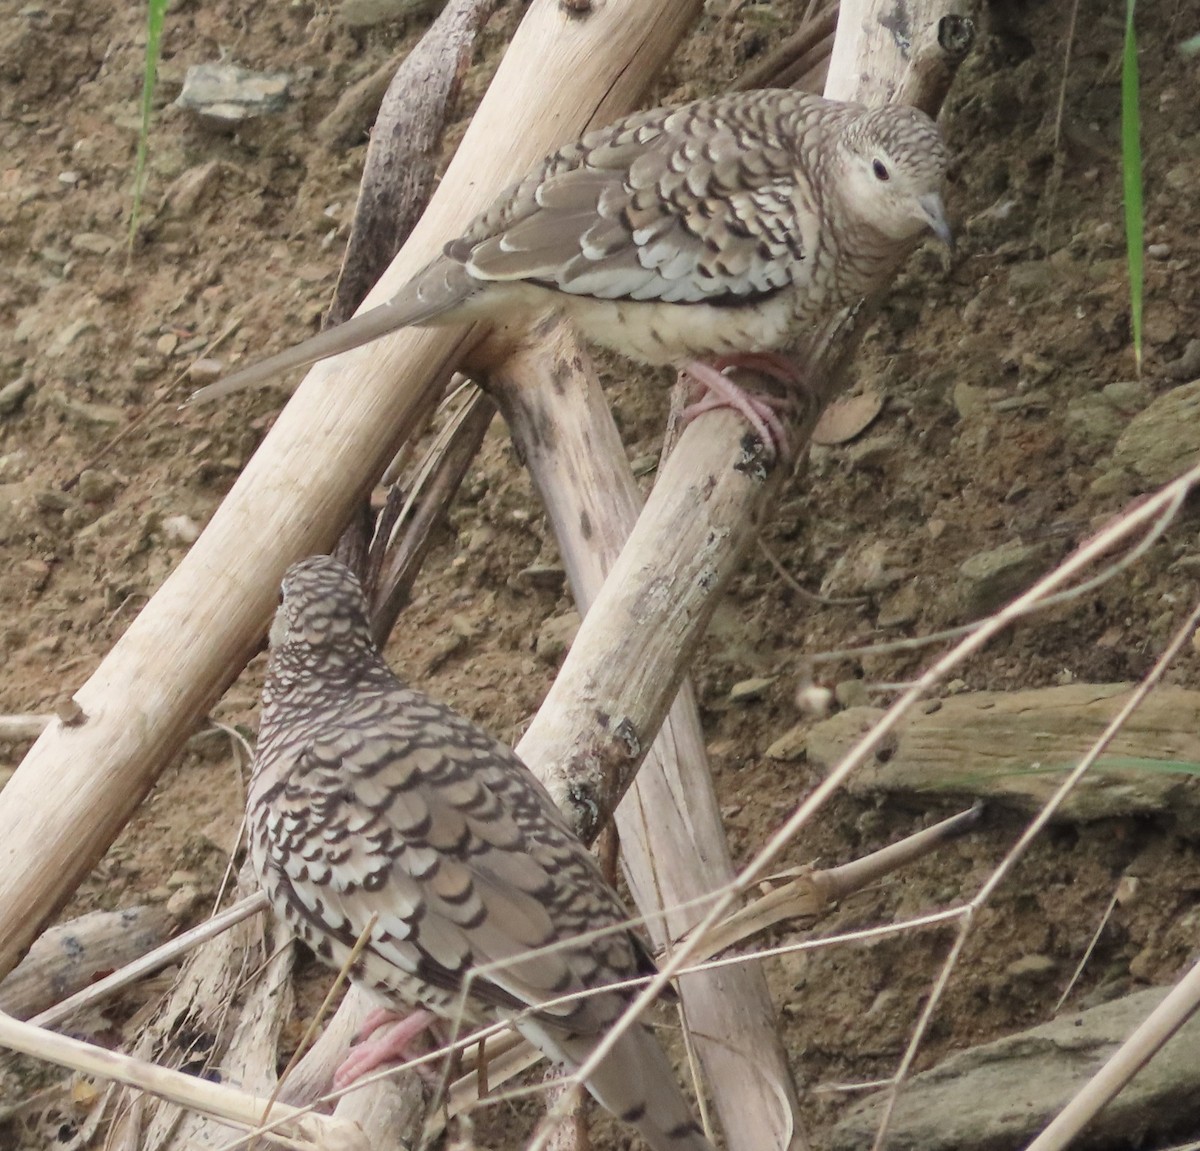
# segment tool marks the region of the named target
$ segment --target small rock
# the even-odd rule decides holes
[[[1053,959],[1047,956],[1038,954],[1032,954],[1020,958],[1008,964],[1005,969],[1007,977],[1015,981],[1039,981],[1055,973],[1057,966]]]
[[[561,589],[565,580],[565,571],[562,565],[558,563],[535,562],[517,573],[514,580],[518,588],[551,590],[557,592]]]
[[[921,604],[921,598],[914,583],[910,582],[885,600],[881,606],[876,622],[878,628],[897,628],[910,625],[917,619]]]
[[[1129,961],[1129,973],[1132,978],[1142,983],[1153,983],[1156,970],[1162,961],[1159,945],[1151,944],[1145,947]]]
[[[343,90],[334,107],[315,127],[315,138],[327,148],[336,149],[350,147],[366,139],[379,111],[380,105],[395,72],[395,62],[389,59],[376,70],[364,76]],[[330,205],[323,210],[317,227],[322,227],[340,215],[340,205]]]
[[[78,491],[80,498],[89,503],[100,503],[106,501],[121,485],[120,481],[114,476],[109,473],[95,469],[86,469],[79,474]]]
[[[158,338],[155,344],[155,349],[158,354],[165,357],[171,356],[175,351],[179,343],[179,339],[177,335],[173,333],[165,333]]]
[[[465,551],[469,554],[480,554],[490,550],[496,539],[496,530],[487,524],[481,524],[467,532],[465,543]]]
[[[965,419],[986,409],[987,403],[987,393],[985,389],[981,388],[959,381],[954,386],[952,392],[952,398],[955,409],[960,419]]]
[[[872,436],[861,442],[853,445],[848,449],[847,458],[854,467],[867,471],[882,471],[896,459],[900,446],[900,437],[887,433]]]
[[[1111,383],[1103,387],[1100,394],[1111,407],[1123,415],[1130,415],[1140,411],[1146,407],[1152,397],[1145,383],[1137,380],[1124,380]]]
[[[734,684],[729,693],[729,701],[737,703],[751,702],[762,698],[770,686],[776,681],[777,677],[755,677],[740,681]]]
[[[655,471],[659,463],[659,456],[655,454],[645,454],[635,457],[631,462],[631,469],[635,477],[639,478],[649,474]]]
[[[859,678],[851,678],[837,683],[834,688],[834,696],[840,706],[844,709],[869,705],[869,696],[865,683]]]
[[[1190,380],[1200,376],[1200,338],[1193,338],[1186,344],[1183,352],[1179,358],[1164,365],[1164,374],[1174,380]]]
[[[30,472],[32,466],[28,455],[22,448],[0,455],[0,484],[6,484],[18,482],[26,478]]]
[[[862,433],[879,415],[883,406],[883,399],[880,393],[872,391],[839,399],[831,403],[822,414],[811,436],[812,443],[827,446],[845,443]]]
[[[804,754],[806,745],[808,728],[805,723],[791,728],[767,747],[765,754],[768,759],[785,762],[792,762],[800,759]]]
[[[1115,447],[1112,462],[1114,466],[1134,473],[1149,486],[1157,486],[1168,482],[1200,459],[1200,378],[1164,393],[1130,421]]]
[[[79,317],[66,327],[60,330],[55,336],[47,349],[47,354],[53,356],[60,356],[84,333],[95,330],[97,326],[94,321],[87,317]]]
[[[175,919],[183,919],[195,908],[202,898],[201,894],[197,888],[191,885],[182,885],[168,899],[166,903],[167,912]]]
[[[215,159],[202,165],[186,170],[173,181],[164,195],[164,210],[170,217],[186,219],[194,214],[211,191],[218,186],[220,177],[228,167]]]
[[[540,627],[535,645],[535,651],[538,657],[548,664],[556,664],[568,651],[582,622],[579,613],[575,611],[569,611],[564,614],[547,619]]]
[[[91,232],[82,232],[72,236],[70,242],[72,249],[102,256],[110,253],[117,247],[118,241],[104,234]]]
[[[1155,243],[1147,246],[1146,253],[1149,258],[1156,260],[1165,260],[1169,258],[1172,250],[1170,245],[1165,243]]]
[[[1089,491],[1094,495],[1101,497],[1112,497],[1125,498],[1132,495],[1142,487],[1134,475],[1125,468],[1108,468],[1095,479],[1089,487]]]
[[[288,103],[289,76],[283,72],[257,72],[235,65],[219,63],[210,63],[188,67],[180,94],[175,102],[177,106],[195,112],[204,118],[220,125],[236,125],[248,119],[281,111]]]
[[[224,369],[220,360],[205,357],[194,361],[187,370],[188,378],[197,384],[209,383],[219,378]]]
[[[1197,179],[1200,174],[1195,167],[1187,164],[1180,164],[1169,169],[1165,174],[1164,181],[1167,186],[1173,190],[1187,193],[1194,189],[1197,183]]]
[[[194,520],[186,515],[180,514],[166,517],[162,521],[162,529],[167,541],[190,545],[198,539],[201,530]]]
[[[23,376],[0,388],[0,416],[5,416],[13,414],[21,408],[26,400],[35,390],[35,385],[31,378]]]
[[[199,874],[190,870],[177,870],[169,875],[166,881],[166,885],[170,888],[180,888],[186,886],[195,886],[202,880]]]
[[[125,414],[122,409],[114,405],[101,404],[72,399],[61,393],[52,392],[50,398],[69,416],[84,423],[102,425],[116,425],[124,422]]]
[[[1117,439],[1128,422],[1101,396],[1093,394],[1072,397],[1068,400],[1064,420],[1066,428],[1075,444],[1092,458]]]
[[[52,489],[42,489],[34,494],[34,503],[39,509],[46,512],[59,513],[66,511],[73,503],[71,497],[61,490],[50,488]]]
[[[1008,289],[1011,294],[1019,299],[1045,298],[1051,293],[1056,277],[1053,267],[1046,260],[1032,260],[1014,266],[1009,272],[1008,281]]]
[[[959,566],[959,595],[963,609],[970,618],[977,618],[991,613],[1027,587],[1044,569],[1048,558],[1044,546],[1026,545],[1014,542],[973,556]]]
[[[426,15],[440,9],[444,4],[444,0],[344,0],[337,12],[338,20],[351,27],[367,27],[403,19],[413,16]]]

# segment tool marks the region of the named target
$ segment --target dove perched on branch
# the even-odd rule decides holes
[[[347,351],[403,327],[502,319],[554,308],[564,313],[586,339],[643,363],[675,365],[712,393],[703,407],[736,406],[772,447],[781,431],[773,402],[737,388],[721,370],[741,364],[797,385],[796,368],[779,355],[824,316],[882,288],[915,245],[928,233],[952,242],[941,196],[948,158],[937,124],[921,111],[900,104],[871,108],[790,90],[754,90],[639,112],[596,130],[550,155],[505,192],[388,302],[195,393],[190,402],[200,402],[267,381],[284,371]]]
[[[612,984],[654,973],[653,961],[628,923],[619,898],[540,783],[510,749],[446,706],[403,684],[390,670],[371,638],[360,584],[344,564],[323,555],[295,563],[283,578],[281,604],[270,632],[270,657],[248,807],[251,858],[274,909],[324,962],[340,967],[364,931],[367,939],[350,974],[394,1009],[415,1003],[439,1016],[475,1022],[510,1017],[518,1031],[550,1058],[573,1068],[580,1066],[636,995],[636,989],[602,990]],[[665,1053],[648,1026],[635,1021],[586,1084],[593,1096],[618,1117],[634,1125],[655,1151],[713,1151],[692,1116]],[[377,1059],[357,1059],[358,1068],[397,1057],[385,1039]],[[563,996],[599,989],[601,993],[561,1003]]]

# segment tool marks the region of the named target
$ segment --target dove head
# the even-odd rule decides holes
[[[900,104],[862,110],[850,123],[844,137],[839,185],[845,194],[843,206],[852,219],[897,243],[915,243],[928,231],[950,247],[953,242],[941,195],[949,156],[936,122],[920,110]]]
[[[374,648],[366,618],[366,603],[359,580],[344,564],[328,556],[313,556],[293,564],[286,573],[281,584],[280,605],[270,629],[269,640],[273,660],[286,648],[295,652],[298,648],[344,650],[363,647]]]

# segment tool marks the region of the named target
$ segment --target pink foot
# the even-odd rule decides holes
[[[767,353],[734,357],[725,357],[713,364],[691,360],[682,371],[709,393],[702,399],[684,409],[682,416],[687,423],[703,413],[721,407],[731,407],[745,418],[773,458],[790,459],[790,451],[787,430],[778,413],[789,402],[785,399],[748,392],[724,373],[723,368],[737,366],[744,367],[789,383],[795,383],[796,371],[784,358]]]
[[[412,1045],[414,1040],[431,1026],[436,1017],[428,1011],[418,1010],[404,1017],[385,1009],[376,1009],[369,1014],[361,1029],[356,1043],[334,1074],[334,1087],[339,1090],[348,1086],[364,1075],[387,1063],[402,1061],[413,1057]],[[382,1035],[375,1035],[382,1027],[387,1029]]]

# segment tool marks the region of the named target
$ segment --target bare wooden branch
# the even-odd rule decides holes
[[[969,16],[975,6],[971,0],[908,0],[885,11],[879,0],[841,0],[837,31],[825,94],[832,98],[878,104],[895,101],[916,105],[931,114],[937,114],[954,72],[972,42],[973,30]]]
[[[114,994],[119,990],[179,961],[195,948],[245,919],[264,911],[268,907],[265,894],[258,892],[169,941],[121,965],[110,974],[41,1012],[29,1021],[40,1027],[53,1027],[77,1012]],[[31,956],[42,940],[38,940],[30,952]],[[24,961],[13,974],[19,972],[24,965]],[[57,929],[51,928],[42,939]]]
[[[746,90],[762,87],[802,87],[798,82],[829,57],[837,24],[838,4],[832,2],[823,8],[753,67],[747,70],[734,85],[734,90]]]
[[[51,714],[14,714],[0,717],[0,742],[9,743],[36,739],[41,733],[56,718]]]
[[[355,216],[332,303],[324,321],[326,328],[350,318],[385,270],[423,212],[433,188],[445,125],[461,87],[479,30],[496,6],[497,0],[450,0],[426,35],[395,71],[375,118]]]
[[[589,359],[563,324],[531,332],[531,342],[492,374],[491,385],[550,518],[577,604],[589,623],[603,622],[608,659],[623,679],[635,679],[645,657],[638,641],[658,643],[673,675],[687,669],[687,654],[671,651],[681,635],[656,619],[613,616],[594,606],[608,575],[637,519],[641,496]],[[631,891],[660,948],[695,925],[704,905],[680,908],[724,886],[733,876],[693,692],[685,684],[617,814],[622,857]],[[681,981],[682,1006],[733,1151],[792,1144],[796,1098],[762,971],[750,964],[728,972],[692,975]],[[656,731],[658,719],[637,714],[598,725],[588,709],[596,696],[557,695],[554,689],[517,750],[540,778],[556,787],[556,796],[588,839],[608,820],[640,759],[638,732]],[[710,520],[697,514],[691,535],[678,536],[679,523],[658,539],[658,554],[636,560],[655,576],[664,603],[689,603],[679,617],[700,636],[708,615],[691,616],[692,602],[673,598],[669,580],[684,567],[681,556],[701,551]],[[562,746],[538,741],[545,726],[561,721],[584,740],[600,739],[582,754],[562,758]],[[738,564],[741,543],[721,537],[711,548],[728,562],[719,572],[702,560],[700,582],[716,585]],[[749,476],[725,470],[753,491],[762,487],[760,464],[750,456]],[[673,490],[672,462],[686,457],[682,447],[668,462],[653,495]],[[568,719],[555,710],[572,698],[581,710]],[[574,655],[568,660],[587,674],[596,667]],[[605,778],[596,787],[596,766],[603,761]],[[635,684],[629,700],[645,698]],[[744,543],[752,537],[753,525],[747,521]],[[671,705],[672,692],[661,695],[663,706]],[[717,603],[715,585],[706,608]],[[707,417],[694,430],[704,433]]]
[[[496,410],[491,399],[473,389],[473,393],[449,426],[449,442],[430,464],[430,472],[416,480],[420,487],[414,506],[407,510],[406,493],[395,485],[390,488],[386,504],[378,520],[368,562],[369,568],[365,583],[371,597],[371,627],[376,640],[382,645],[411,596],[411,588],[432,543],[434,527],[442,521],[480,446]]]
[[[157,946],[171,930],[172,918],[162,906],[137,906],[111,912],[95,911],[50,929],[37,941],[23,961],[0,984],[0,1010],[22,1020],[87,986],[98,976],[129,963]]]
[[[267,1112],[267,1100],[237,1089],[50,1032],[0,1013],[0,1045],[66,1067],[107,1080],[122,1083],[192,1110],[218,1116],[241,1129],[256,1127]],[[362,1133],[350,1123],[276,1104],[270,1118],[287,1120],[284,1133],[292,1147],[318,1149],[336,1147],[356,1151],[370,1147]]]

